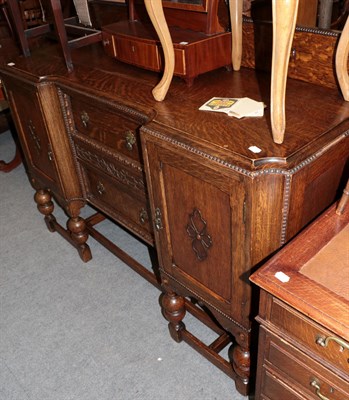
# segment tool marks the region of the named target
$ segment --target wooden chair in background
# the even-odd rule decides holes
[[[23,21],[22,15],[18,0],[7,0],[10,12],[14,23],[15,29],[22,51],[25,56],[30,56],[30,51],[28,39],[34,37],[41,36],[53,31],[61,47],[66,65],[69,72],[73,71],[73,66],[71,54],[71,49],[80,47],[98,42],[102,40],[102,36],[100,31],[84,25],[80,25],[78,17],[64,18],[60,0],[47,0],[47,3],[42,0],[43,9],[47,16],[43,19],[43,23],[32,27],[26,27]],[[44,4],[48,8],[44,9]],[[83,0],[87,4],[87,0]]]

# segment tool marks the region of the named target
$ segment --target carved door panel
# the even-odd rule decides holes
[[[42,112],[36,89],[37,88],[21,83],[20,87],[11,83],[7,84],[5,81],[6,88],[16,124],[17,129],[20,136],[22,147],[30,169],[39,174],[49,181],[56,182],[57,178],[53,155],[52,147],[49,140],[46,128],[45,123],[42,117]]]
[[[160,147],[149,141],[146,145],[148,182],[150,186],[152,208],[161,269],[167,274],[184,287],[190,290],[196,298],[205,300],[222,311],[241,320],[241,301],[245,289],[242,276],[244,269],[245,240],[244,211],[245,200],[243,179],[240,175],[220,167],[201,157],[195,157],[181,149]]]

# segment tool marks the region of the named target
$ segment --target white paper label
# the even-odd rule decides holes
[[[284,273],[280,271],[276,273],[275,272],[275,277],[279,280],[284,283],[287,283],[290,279],[290,277]]]

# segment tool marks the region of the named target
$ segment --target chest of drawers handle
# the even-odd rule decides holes
[[[321,394],[321,387],[317,380],[313,379],[315,380],[312,380],[310,384],[316,389],[316,395],[322,400],[330,400],[329,398],[324,396],[324,395]]]
[[[83,111],[80,116],[82,123],[83,124],[85,128],[87,128],[89,121],[89,116],[87,112],[85,111]]]
[[[316,339],[316,343],[320,346],[323,347],[327,347],[330,341],[334,341],[335,342],[340,346],[340,350],[341,352],[345,350],[343,349],[349,350],[349,344],[347,343],[343,340],[336,337],[328,336],[327,338],[319,337]]]
[[[133,149],[133,146],[136,142],[136,138],[133,132],[131,131],[127,131],[126,133],[125,140],[126,144],[126,148],[130,151],[134,150]]]

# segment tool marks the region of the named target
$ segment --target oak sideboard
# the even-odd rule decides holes
[[[249,276],[265,259],[285,244],[338,197],[348,173],[349,143],[349,103],[343,101],[339,89],[293,79],[288,79],[286,109],[288,119],[285,140],[282,145],[273,143],[268,113],[263,117],[238,119],[219,113],[199,111],[199,107],[212,97],[249,97],[264,102],[269,109],[270,74],[246,68],[236,72],[219,69],[197,77],[191,88],[181,79],[175,77],[165,101],[156,103],[151,92],[159,77],[156,73],[121,63],[105,55],[101,43],[72,51],[74,70],[68,74],[59,50],[53,45],[36,49],[29,58],[19,57],[10,65],[1,66],[0,70],[25,157],[29,178],[36,191],[35,200],[50,230],[59,232],[77,248],[83,261],[88,261],[92,256],[88,244],[88,235],[94,236],[115,253],[131,264],[134,269],[162,290],[162,306],[173,338],[177,341],[184,340],[236,381],[237,390],[246,395],[251,392],[254,372],[253,321],[257,311],[258,297],[249,283]],[[156,251],[158,259],[154,264],[154,273],[131,261],[98,232],[98,222],[107,218],[123,226]],[[204,344],[185,327],[184,318],[188,310],[216,332],[218,337],[211,345]],[[52,197],[68,214],[67,228],[55,220]],[[96,214],[85,220],[79,213],[86,203],[96,209]],[[230,345],[228,359],[220,353]]]

